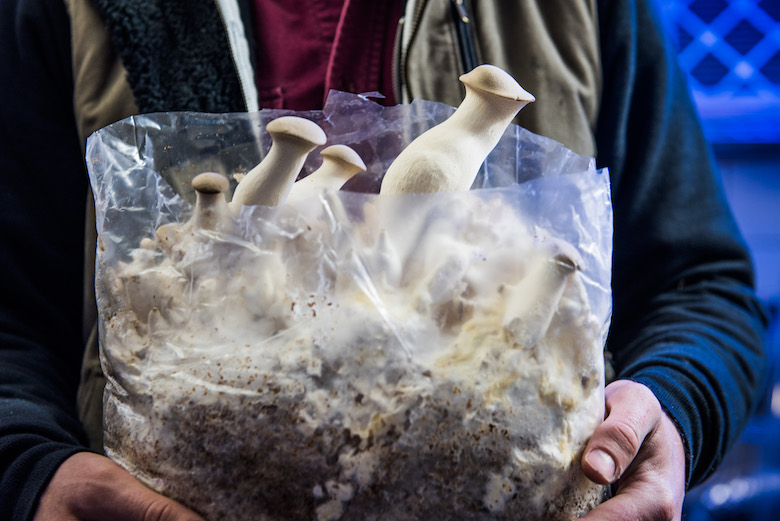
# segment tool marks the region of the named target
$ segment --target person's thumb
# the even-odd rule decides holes
[[[73,521],[204,521],[200,516],[182,505],[151,490],[138,481],[133,476],[106,457],[87,452],[76,454],[65,460],[53,477],[40,499],[34,521],[68,520]]]
[[[111,503],[106,505],[109,509],[104,515],[97,519],[110,519],[118,521],[204,521],[201,517],[179,503],[157,493],[148,488],[134,478],[128,473],[116,466],[116,471],[111,478],[115,486],[115,494]]]
[[[620,478],[639,452],[645,438],[658,427],[661,416],[661,407],[653,393],[645,386],[636,382],[620,380],[607,386],[605,390],[606,419],[595,431],[587,445],[582,458],[582,469],[586,476],[594,482],[605,485],[613,483]]]
[[[181,504],[154,492],[140,484],[140,488],[131,492],[126,498],[124,513],[110,518],[119,521],[204,521],[201,517]]]

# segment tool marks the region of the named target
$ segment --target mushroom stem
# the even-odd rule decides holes
[[[505,314],[503,324],[506,331],[511,334],[517,344],[523,347],[533,347],[544,337],[549,327],[569,278],[574,272],[581,269],[582,262],[578,253],[574,247],[562,241],[551,241],[549,251],[541,251],[534,261],[525,277],[518,284],[504,287]]]
[[[454,114],[447,120],[423,133],[401,152],[388,169],[381,186],[380,193],[384,194],[464,191],[470,188],[483,162],[496,145],[515,115],[527,104],[536,99],[522,88],[512,77],[500,68],[490,65],[483,65],[460,77],[466,88],[466,96]]]
[[[229,205],[233,212],[237,213],[242,205],[254,205],[277,206],[283,202],[302,167],[309,152],[319,145],[323,145],[326,141],[325,133],[316,123],[300,117],[288,116],[271,121],[265,128],[272,137],[272,146],[267,156],[245,176],[236,189]]]
[[[294,183],[286,202],[294,202],[313,196],[326,190],[337,191],[350,179],[359,172],[365,171],[366,167],[359,155],[350,147],[343,145],[333,145],[322,150],[323,163],[316,171],[304,178]]]
[[[227,204],[223,193],[228,189],[229,185],[227,178],[217,173],[201,173],[193,179],[192,185],[196,192],[196,203],[194,213],[188,225],[194,229],[203,229],[214,230],[220,228],[227,218]]]

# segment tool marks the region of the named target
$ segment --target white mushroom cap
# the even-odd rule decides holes
[[[531,102],[535,101],[535,97],[520,86],[518,82],[509,74],[500,68],[489,64],[485,64],[477,67],[471,71],[460,76],[460,81],[469,88],[482,91],[513,100]]]
[[[307,119],[295,116],[284,116],[276,119],[268,123],[265,130],[275,139],[282,138],[291,138],[310,143],[314,146],[324,145],[326,141],[326,136],[321,127],[312,121]]]
[[[345,145],[332,145],[322,150],[321,155],[324,160],[329,160],[338,164],[338,166],[345,170],[356,173],[366,170],[366,165],[360,156],[351,148]]]
[[[228,222],[227,215],[227,205],[223,193],[229,189],[229,180],[219,173],[207,172],[198,175],[192,181],[192,185],[196,192],[196,201],[195,210],[187,226],[191,230],[202,228],[212,230],[221,228]]]
[[[226,177],[218,173],[210,172],[198,174],[192,181],[192,187],[198,192],[205,194],[211,194],[224,193],[229,187],[229,182]]]

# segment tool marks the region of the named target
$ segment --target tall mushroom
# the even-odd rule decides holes
[[[364,162],[354,150],[344,145],[333,145],[322,150],[321,155],[323,159],[323,163],[316,171],[293,184],[286,202],[298,201],[329,189],[334,191],[338,190],[350,179],[359,172],[365,171],[366,167]]]
[[[244,177],[237,187],[229,204],[232,211],[237,213],[242,205],[255,205],[276,206],[283,203],[303,165],[308,154],[318,145],[323,145],[326,141],[325,133],[316,123],[300,117],[288,116],[273,120],[266,126],[266,130],[272,137],[273,143],[267,156]]]
[[[389,168],[382,182],[380,193],[385,194],[414,193],[425,193],[469,190],[483,162],[496,145],[515,115],[527,104],[535,100],[534,96],[523,89],[508,73],[493,65],[482,65],[459,77],[466,87],[465,98],[453,115],[442,123],[428,130],[413,141],[396,159]]]

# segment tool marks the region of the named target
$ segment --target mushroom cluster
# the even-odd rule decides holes
[[[603,414],[602,323],[591,312],[580,272],[584,261],[574,247],[527,222],[500,194],[468,191],[481,165],[515,115],[532,97],[501,69],[483,65],[463,77],[467,97],[449,120],[425,133],[407,147],[387,171],[379,196],[337,192],[346,180],[366,168],[354,151],[341,144],[322,149],[323,164],[315,173],[294,182],[307,155],[327,139],[315,123],[293,116],[279,118],[266,126],[274,141],[267,158],[244,176],[227,203],[228,179],[206,172],[192,180],[197,199],[188,221],[163,225],[132,252],[131,259],[107,270],[111,303],[101,328],[102,361],[109,381],[105,403],[106,453],[151,487],[190,506],[210,520],[345,520],[456,519],[570,520],[588,511],[603,498],[604,489],[589,482],[579,469],[579,453]]]

